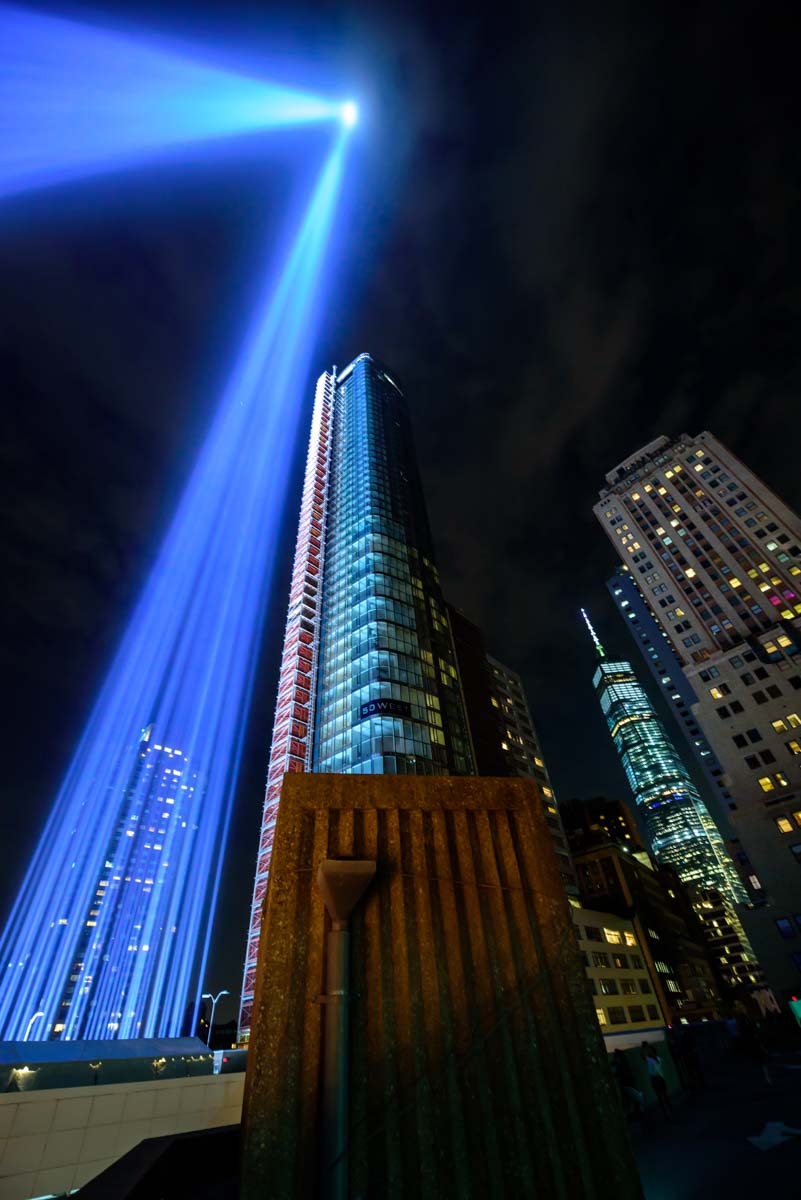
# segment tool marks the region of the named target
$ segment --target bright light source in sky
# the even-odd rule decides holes
[[[343,178],[346,135],[341,104],[231,75],[94,29],[11,9],[0,15],[0,192],[42,185],[111,165],[129,164],[179,141],[320,118],[334,119],[335,142],[316,180],[308,206],[295,217],[294,236],[265,272],[259,303],[188,484],[82,735],[0,940],[0,1039],[116,1038],[178,1035],[197,1010],[273,565],[327,278],[325,263]],[[18,62],[11,82],[4,73],[10,60]]]
[[[344,125],[348,127],[354,127],[358,120],[358,107],[354,101],[350,100],[344,103],[341,108],[341,118]]]
[[[10,7],[0,7],[0,194],[41,187],[75,177],[145,161],[180,145],[302,123],[345,120],[341,102],[288,86],[215,66],[211,52],[105,31],[94,26]]]

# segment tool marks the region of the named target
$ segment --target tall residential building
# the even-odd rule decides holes
[[[535,780],[555,847],[562,877],[568,896],[578,896],[575,876],[553,788],[536,733],[521,676],[488,654],[481,630],[450,604],[447,609],[471,737],[477,774],[484,776],[516,776]]]
[[[277,698],[242,991],[240,1035],[248,1034],[254,991],[261,915],[280,791],[285,771],[385,774],[472,774],[474,765],[454,649],[435,562],[406,403],[396,379],[368,354],[362,354],[341,372],[334,368],[320,376],[316,389]]]
[[[659,438],[610,471],[594,512],[620,557],[641,589],[651,616],[672,646],[695,701],[690,704],[691,714],[722,769],[730,821],[768,902],[744,914],[744,922],[769,982],[785,1000],[801,985],[801,733],[801,520],[710,433],[693,437]]]

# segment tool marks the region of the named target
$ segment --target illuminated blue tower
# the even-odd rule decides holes
[[[675,746],[628,662],[609,660],[586,614],[581,610],[599,657],[593,683],[611,736],[625,772],[655,858],[674,868],[682,882],[719,890],[733,902],[745,903],[747,895],[716,827]]]
[[[362,354],[342,371],[325,372],[317,382],[277,699],[243,981],[240,1036],[248,1033],[254,992],[261,917],[280,791],[286,772],[443,775],[473,773],[473,758],[454,648],[434,557],[405,398],[395,378],[368,354]]]
[[[85,1037],[134,1037],[151,1028],[158,1019],[161,1000],[160,979],[178,971],[183,947],[179,932],[182,922],[183,894],[190,882],[194,836],[199,828],[202,793],[197,774],[182,748],[159,743],[150,724],[130,758],[130,775],[119,795],[108,794],[107,803],[117,808],[115,826],[75,950],[52,1032],[69,1040]],[[159,961],[158,971],[143,970],[142,955]],[[57,939],[63,931],[60,919],[54,925],[49,937]]]

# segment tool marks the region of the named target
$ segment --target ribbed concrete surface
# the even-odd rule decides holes
[[[584,1200],[641,1197],[619,1104],[592,1006],[544,815],[532,781],[504,779],[323,775],[287,775],[280,806],[263,927],[245,1102],[243,1200],[318,1195],[318,1090],[323,1016],[325,911],[314,882],[318,863],[332,857],[376,858],[378,875],[352,920],[351,1197],[470,1198],[535,1196]]]

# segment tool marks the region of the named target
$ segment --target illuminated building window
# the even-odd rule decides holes
[[[771,722],[773,730],[778,733],[787,731],[787,726],[782,719],[778,719]]]
[[[797,728],[801,727],[801,717],[796,713],[789,713],[787,719],[787,720],[791,728]]]
[[[620,931],[611,929],[604,927],[604,935],[607,942],[611,944],[622,944],[622,936]]]
[[[779,832],[784,833],[794,832],[794,823],[786,816],[780,816],[775,819]]]
[[[596,1008],[596,1014],[599,1024],[603,1026],[607,1023],[605,1014],[604,1010],[600,1008]]]
[[[790,753],[795,756],[801,755],[801,743],[794,739],[792,739],[785,743]]]
[[[760,777],[758,781],[759,785],[763,792],[768,793],[775,790],[775,786],[770,776]]]
[[[628,946],[635,946],[637,943],[633,933],[627,931],[624,933],[625,943]]]

